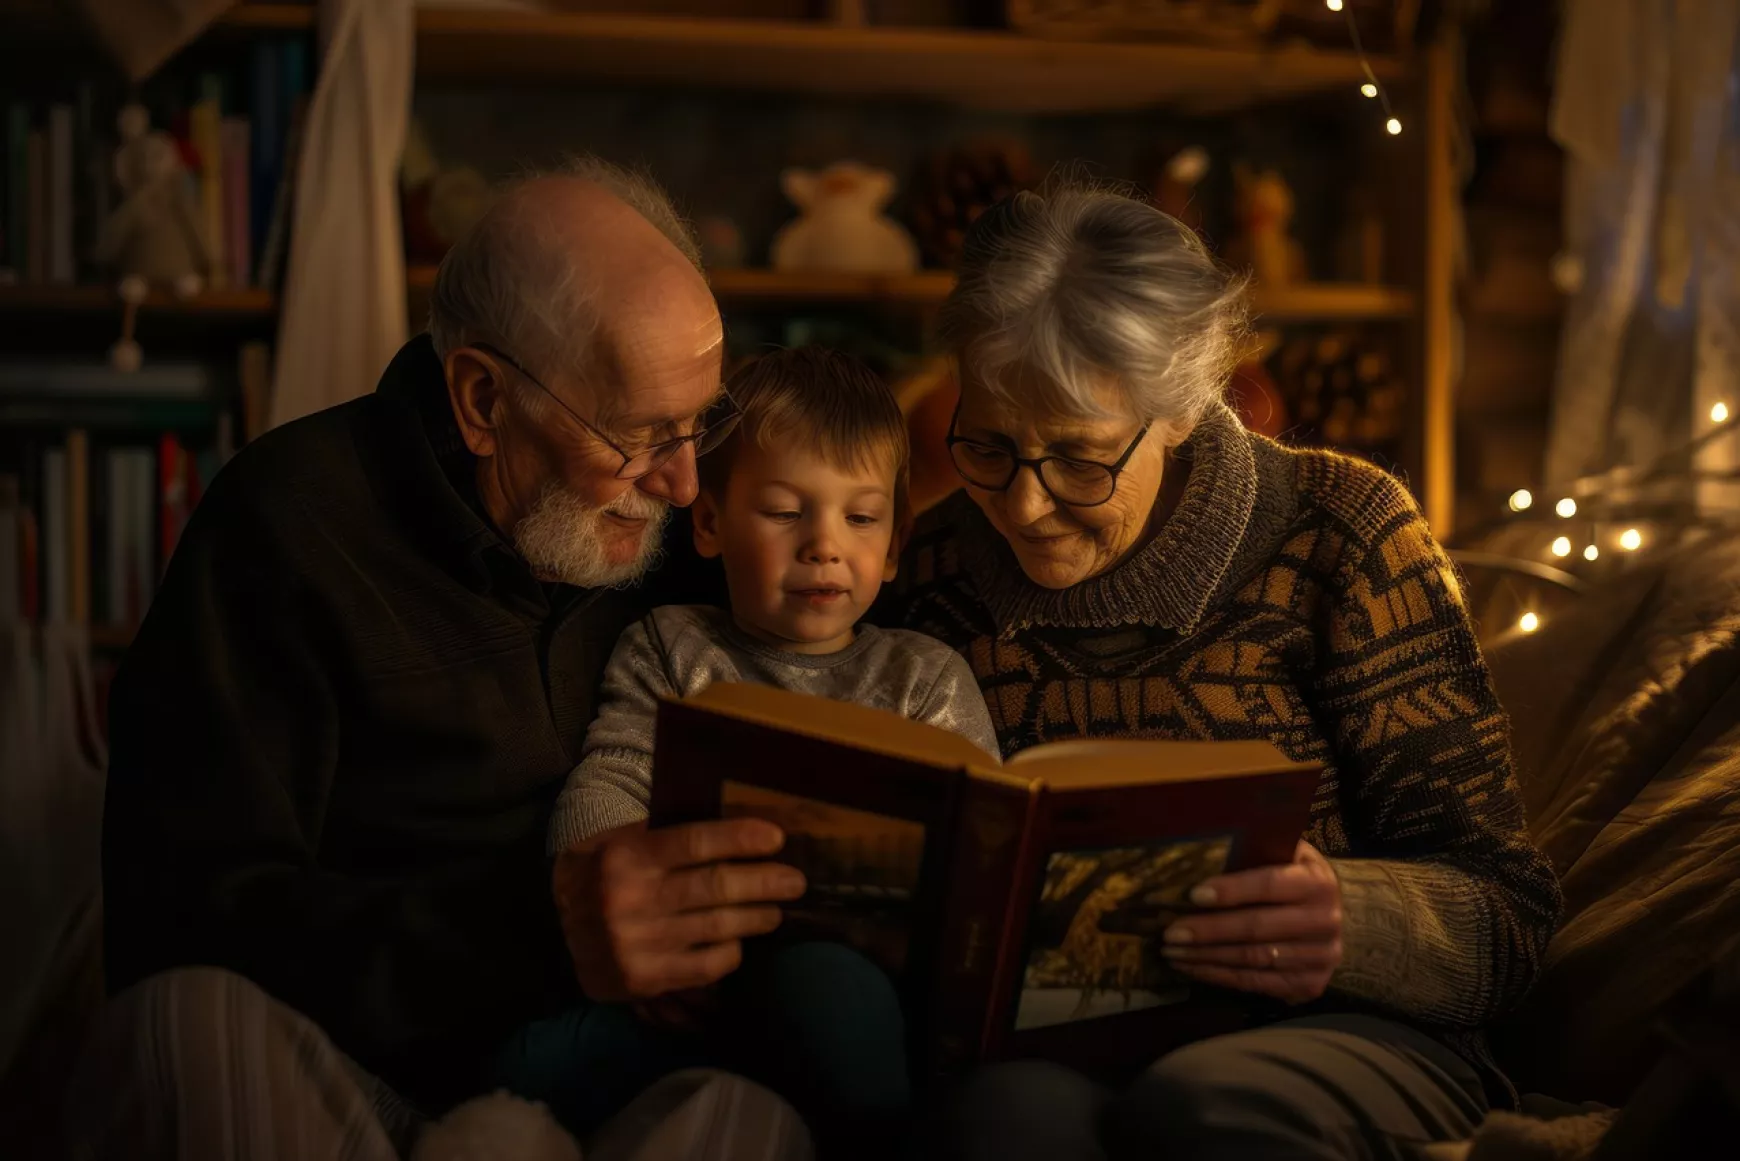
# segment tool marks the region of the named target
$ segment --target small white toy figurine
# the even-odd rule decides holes
[[[122,340],[111,350],[111,361],[120,370],[136,370],[143,356],[132,336],[134,315],[152,283],[166,286],[180,297],[191,297],[203,289],[209,258],[180,157],[173,141],[166,133],[150,131],[148,111],[135,103],[122,108],[116,120],[121,140],[114,157],[114,174],[123,199],[102,226],[96,257],[112,265],[120,276],[119,293],[125,305]]]
[[[771,258],[774,269],[877,274],[911,273],[919,264],[918,248],[910,233],[882,212],[894,193],[895,183],[890,172],[844,160],[818,172],[792,168],[782,172],[782,187],[788,198],[800,209],[800,216],[780,229],[772,244]]]

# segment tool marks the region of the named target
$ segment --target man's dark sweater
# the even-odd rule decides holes
[[[236,970],[314,1020],[360,1063],[431,1107],[466,1094],[480,1055],[517,1025],[570,1003],[578,992],[554,914],[543,847],[549,809],[580,752],[603,667],[621,630],[644,613],[650,595],[541,584],[478,511],[474,462],[459,441],[434,348],[422,337],[403,348],[372,395],[283,427],[242,451],[213,482],[176,549],[161,590],[116,680],[111,703],[112,756],[103,837],[108,981],[112,990],[174,965],[213,964]]]

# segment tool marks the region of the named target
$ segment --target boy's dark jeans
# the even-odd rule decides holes
[[[489,1062],[485,1083],[546,1104],[568,1129],[582,1139],[660,1077],[687,1067],[722,1067],[763,1083],[791,1101],[805,1117],[824,1157],[853,1153],[884,1156],[901,1150],[909,1129],[912,1097],[901,1008],[892,982],[874,963],[844,945],[822,942],[750,945],[742,967],[719,985],[719,1010],[699,1033],[663,1028],[644,1022],[625,1005],[588,1003],[519,1030]]]

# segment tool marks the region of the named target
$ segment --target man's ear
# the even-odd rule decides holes
[[[443,363],[452,410],[461,435],[468,449],[474,456],[485,457],[495,455],[499,446],[498,431],[506,401],[508,387],[502,369],[494,361],[473,348],[461,347],[449,353]]]
[[[712,559],[721,556],[719,525],[719,506],[711,491],[703,487],[698,492],[690,508],[690,513],[694,544],[698,554],[704,558]]]

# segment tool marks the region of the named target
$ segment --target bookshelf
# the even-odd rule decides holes
[[[830,22],[425,8],[415,13],[418,84],[535,88],[602,86],[736,91],[874,101],[905,101],[1013,115],[1113,113],[1162,107],[1186,114],[1219,114],[1349,92],[1365,77],[1354,54],[1293,46],[1248,48],[1131,41],[1064,41],[990,30],[849,26]],[[1454,177],[1451,154],[1455,45],[1442,37],[1417,54],[1373,59],[1375,76],[1395,92],[1409,130],[1395,158],[1405,226],[1397,238],[1410,278],[1401,285],[1320,282],[1256,290],[1253,307],[1264,323],[1394,326],[1411,352],[1412,437],[1402,456],[1432,524],[1442,538],[1451,531],[1453,487],[1452,296]],[[929,317],[953,289],[952,274],[936,269],[885,278],[730,267],[708,275],[725,312],[765,315],[836,305]],[[98,337],[106,350],[123,307],[112,285],[0,284],[0,332],[48,345],[50,333]],[[198,342],[234,345],[240,336],[276,329],[279,301],[269,288],[206,291],[185,301],[157,291],[139,309],[152,334],[199,335]],[[306,37],[314,31],[314,8],[308,4],[241,3],[222,15],[207,35],[227,51],[271,37]],[[406,273],[413,320],[424,311],[435,271],[417,266]],[[91,637],[99,650],[123,650],[132,637],[130,627],[97,623]]]
[[[581,81],[749,90],[843,97],[915,99],[982,110],[1033,113],[1081,113],[1168,106],[1191,112],[1223,112],[1357,85],[1366,78],[1356,55],[1301,47],[1245,48],[1151,42],[1055,40],[999,31],[840,25],[831,22],[502,11],[435,8],[416,12],[417,75],[420,82],[548,85]],[[232,10],[221,23],[231,30],[287,31],[311,27],[312,9],[286,4],[246,4]],[[1381,82],[1402,83],[1409,73],[1403,61],[1378,57],[1371,64]]]

